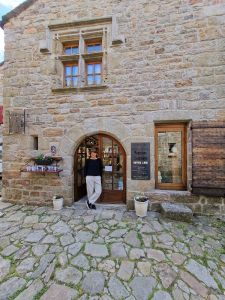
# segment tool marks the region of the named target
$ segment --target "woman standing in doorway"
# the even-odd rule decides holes
[[[97,157],[97,150],[93,147],[90,152],[90,158],[86,160],[85,169],[86,182],[87,192],[88,199],[86,203],[88,209],[96,209],[95,203],[101,194],[102,193],[102,189],[101,180],[103,169],[103,165],[101,159]]]

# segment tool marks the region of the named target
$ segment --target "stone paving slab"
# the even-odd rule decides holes
[[[61,211],[55,211],[47,207],[31,207],[15,205],[4,206],[0,206],[2,214],[0,221],[0,300],[49,300],[53,299],[104,300],[116,299],[137,300],[225,300],[225,223],[223,218],[195,217],[192,223],[179,222],[162,218],[160,214],[149,212],[146,218],[137,218],[134,212],[127,212],[124,208],[120,209],[116,207],[108,209],[102,206],[98,206],[96,211],[87,210],[82,207],[66,208]]]
[[[7,202],[0,201],[0,210],[2,210],[12,206],[12,204]]]

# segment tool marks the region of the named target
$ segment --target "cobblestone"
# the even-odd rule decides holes
[[[160,214],[149,214],[145,219],[132,219],[129,212],[109,211],[97,208],[96,212],[69,208],[56,213],[52,209],[20,206],[11,206],[3,209],[4,215],[0,219],[0,299],[35,299],[40,300],[51,299],[108,300],[112,299],[143,300],[150,298],[156,300],[203,300],[220,300],[225,298],[225,256],[224,252],[225,238],[224,234],[225,226],[221,222],[221,227],[214,227],[215,219],[207,217],[194,217],[192,225],[179,222],[160,219]],[[42,224],[46,225],[40,229],[33,229]],[[202,251],[198,251],[200,245]],[[115,218],[119,214],[118,220]]]

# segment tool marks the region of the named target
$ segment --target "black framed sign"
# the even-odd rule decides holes
[[[136,180],[150,180],[150,143],[131,143],[131,179]]]

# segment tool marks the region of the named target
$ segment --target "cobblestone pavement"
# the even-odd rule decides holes
[[[123,208],[117,209],[98,209],[94,211],[88,211],[83,208],[76,209],[66,208],[59,212],[54,211],[50,208],[43,207],[9,206],[0,202],[0,300],[7,299],[25,300],[36,299],[47,300],[88,299],[97,300],[122,299],[187,300],[201,299],[220,300],[225,299],[225,219],[201,217],[195,218],[192,224],[163,220],[158,213],[151,213],[144,219],[137,218],[133,212],[126,212]]]

